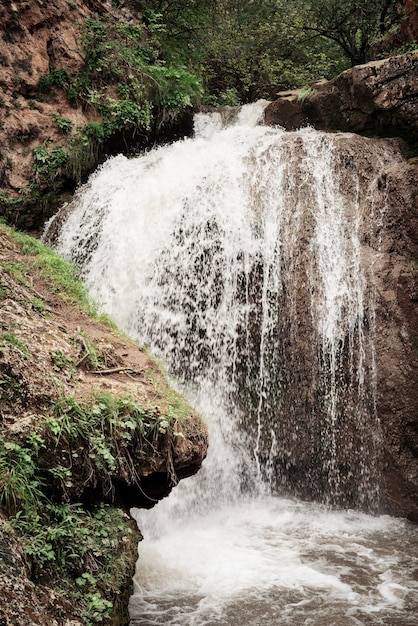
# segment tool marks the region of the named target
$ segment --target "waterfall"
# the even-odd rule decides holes
[[[210,453],[199,474],[178,484],[170,496],[150,511],[135,513],[146,540],[141,547],[131,607],[132,625],[224,626],[297,624],[382,624],[386,623],[413,624],[402,618],[405,610],[415,614],[413,572],[416,535],[401,521],[329,509],[330,505],[374,511],[378,505],[380,427],[376,409],[375,308],[373,269],[379,258],[379,239],[385,213],[385,170],[396,157],[381,143],[343,134],[324,134],[308,128],[292,133],[259,124],[265,102],[226,112],[197,115],[194,137],[155,149],[133,160],[120,156],[107,160],[49,224],[44,237],[78,266],[91,295],[122,329],[163,358],[175,383],[203,415],[209,426]],[[311,504],[285,496],[320,501]]]
[[[375,508],[377,502],[379,429],[375,406],[373,339],[374,329],[373,291],[368,287],[368,269],[362,261],[362,242],[367,239],[374,255],[379,254],[374,233],[380,216],[370,209],[376,202],[376,184],[383,155],[372,155],[375,177],[363,184],[346,136],[323,134],[308,128],[292,134],[256,124],[265,103],[244,107],[231,126],[217,113],[196,116],[196,137],[157,149],[133,160],[120,156],[108,160],[60,213],[61,228],[54,243],[60,252],[77,263],[91,293],[122,329],[162,356],[173,376],[210,422],[211,453],[204,479],[205,500],[210,500],[215,485],[216,499],[232,500],[242,493],[288,492],[333,503]],[[377,203],[384,210],[383,191]]]

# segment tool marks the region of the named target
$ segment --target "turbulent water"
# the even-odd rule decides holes
[[[165,517],[165,525],[158,516],[140,514],[141,527],[147,539],[141,547],[135,580],[135,593],[131,600],[132,626],[144,626],[174,624],[181,626],[262,626],[291,625],[328,626],[363,625],[412,626],[417,624],[417,564],[418,544],[417,535],[407,523],[386,517],[374,517],[351,511],[332,511],[316,504],[271,497],[213,510],[205,516]]]
[[[263,106],[245,107],[229,126],[219,114],[197,116],[196,136],[130,160],[120,156],[106,162],[51,225],[45,236],[78,265],[91,293],[122,328],[162,356],[175,380],[207,419],[210,432],[210,454],[198,476],[185,481],[154,510],[136,514],[146,539],[141,546],[131,611],[133,625],[178,624],[185,626],[263,624],[414,624],[417,608],[417,532],[408,523],[349,511],[332,511],[330,505],[378,510],[380,430],[376,408],[375,319],[372,267],[379,254],[379,234],[385,211],[385,184],[381,172],[391,158],[384,146],[376,146],[368,157],[365,142],[355,153],[352,136],[322,134],[307,128],[294,134],[256,124]],[[283,498],[284,494],[320,500],[322,505]]]

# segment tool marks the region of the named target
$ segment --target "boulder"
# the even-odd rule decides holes
[[[310,125],[320,130],[354,132],[368,136],[389,137],[402,137],[411,147],[416,147],[418,140],[418,50],[409,53],[357,66],[346,71],[330,81],[321,81],[311,84],[309,89],[278,93],[278,99],[267,107],[265,113],[265,123],[269,125],[281,125],[287,130],[293,130],[302,126]]]

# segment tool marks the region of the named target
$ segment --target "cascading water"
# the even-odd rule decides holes
[[[78,264],[91,294],[123,329],[162,356],[179,385],[209,422],[210,454],[198,476],[181,483],[169,498],[151,511],[138,514],[144,535],[150,539],[138,564],[137,591],[131,602],[132,624],[210,625],[215,624],[408,624],[413,582],[398,553],[407,533],[405,523],[353,513],[331,512],[321,506],[282,499],[277,494],[293,494],[339,505],[374,510],[378,503],[379,429],[375,403],[374,302],[370,279],[371,266],[363,261],[366,241],[369,259],[378,254],[378,226],[384,213],[384,185],[378,182],[380,170],[390,158],[381,145],[370,158],[370,170],[376,172],[366,182],[357,170],[348,135],[325,135],[308,129],[293,133],[255,125],[263,106],[244,108],[231,126],[224,128],[220,114],[197,116],[196,136],[130,160],[120,156],[105,163],[47,230],[58,249]],[[392,536],[393,552],[387,553],[387,537]],[[417,536],[408,532],[411,549]]]

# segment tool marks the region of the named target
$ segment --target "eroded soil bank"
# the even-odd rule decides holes
[[[0,500],[2,512],[0,521],[1,585],[6,602],[0,604],[0,623],[7,625],[70,625],[94,623],[123,624],[128,622],[127,606],[137,554],[138,531],[127,513],[130,507],[150,507],[169,492],[179,479],[191,475],[199,469],[207,450],[207,433],[205,425],[183,398],[170,388],[161,367],[133,342],[120,334],[106,321],[91,316],[91,307],[79,285],[68,291],[72,280],[70,268],[36,241],[0,226]],[[82,300],[82,309],[75,301]]]

